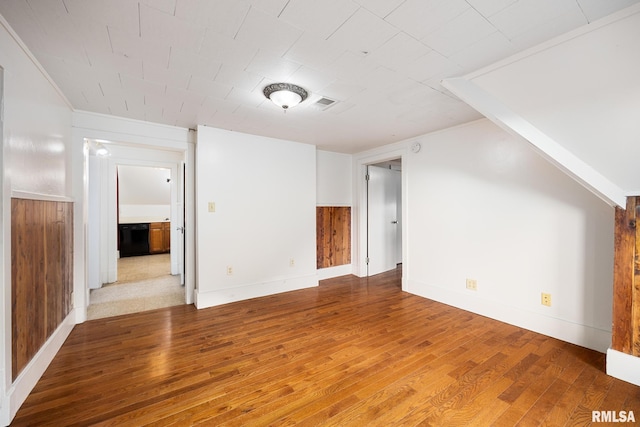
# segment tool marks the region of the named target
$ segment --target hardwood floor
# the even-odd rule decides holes
[[[590,425],[593,410],[631,411],[640,419],[640,388],[605,375],[602,354],[400,291],[398,271],[365,279],[348,276],[321,282],[319,287],[200,310],[185,305],[78,324],[17,415],[13,425],[156,425],[160,426],[213,425],[253,426],[274,425],[388,426],[393,425],[497,426],[526,425]]]

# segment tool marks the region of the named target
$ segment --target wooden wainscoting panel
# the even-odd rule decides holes
[[[323,268],[348,264],[351,263],[351,207],[317,207],[317,268]]]
[[[615,211],[615,238],[614,259],[613,314],[612,349],[628,354],[632,354],[632,338],[633,276],[633,272],[635,244],[634,245],[635,235],[634,225],[635,219],[635,198],[629,197],[627,201],[627,209],[617,207]]]
[[[71,310],[73,241],[72,226],[72,203],[13,198],[12,203],[12,252],[12,375],[14,380],[61,323]]]

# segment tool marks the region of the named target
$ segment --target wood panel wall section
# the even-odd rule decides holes
[[[640,196],[627,197],[627,209],[616,208],[615,219],[614,285],[612,347],[615,350],[631,355],[640,356],[640,228],[637,223],[640,218]]]
[[[351,264],[351,207],[317,207],[317,216],[316,220],[317,230],[317,268],[325,268],[335,266]]]
[[[11,213],[12,311],[12,376],[14,380],[70,312],[72,304],[71,299],[73,288],[73,204],[69,202],[49,201],[12,198]]]

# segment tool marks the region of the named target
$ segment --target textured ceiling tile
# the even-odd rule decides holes
[[[233,86],[248,90],[254,90],[263,80],[263,76],[251,72],[245,71],[231,64],[223,64],[222,66],[216,75],[214,80],[219,83],[229,86]]]
[[[216,75],[221,67],[222,63],[218,61],[203,57],[192,52],[183,50],[175,47],[171,49],[169,64],[169,69],[179,72],[184,72],[189,74],[207,79],[213,79]]]
[[[419,58],[408,66],[405,70],[406,74],[411,78],[420,82],[439,77],[461,75],[463,70],[459,65],[435,51],[431,51],[430,53]]]
[[[258,51],[258,48],[249,44],[232,38],[208,29],[207,29],[199,54],[205,57],[224,63],[231,63],[240,68],[246,68]]]
[[[193,51],[196,52],[200,49],[205,33],[205,27],[179,19],[174,16],[164,13],[144,5],[140,5],[140,33],[143,40],[148,41],[152,41],[167,44],[171,46]]]
[[[401,4],[406,0],[354,0],[358,3],[363,7],[380,17],[384,18],[388,15],[394,10]]]
[[[321,70],[347,82],[358,82],[363,74],[369,73],[376,69],[379,65],[373,61],[367,61],[363,55],[359,55],[349,51],[346,51],[335,61],[329,64]]]
[[[483,39],[498,30],[476,11],[472,9],[469,9],[460,15],[449,21],[448,25],[442,27],[424,37],[421,41],[440,53],[448,57],[481,39]]]
[[[171,70],[166,67],[158,66],[154,64],[148,64],[144,63],[144,79],[156,84],[164,86],[169,85],[179,88],[186,89],[188,86],[191,75],[181,70],[182,71]]]
[[[291,0],[249,0],[252,6],[257,8],[273,16],[278,17],[282,12],[287,4]]]
[[[98,23],[123,30],[123,31],[135,34],[140,32],[138,2],[127,0],[111,0],[107,1],[99,0],[64,0],[64,4],[71,15],[78,19],[94,23],[95,26]]]
[[[309,67],[317,69],[321,69],[338,58],[345,52],[346,48],[339,43],[329,40],[325,40],[314,34],[307,32],[302,35],[286,53],[283,57],[286,59],[305,64]]]
[[[267,14],[255,8],[251,8],[235,37],[237,40],[245,42],[259,49],[266,48],[280,56],[284,54],[295,42],[301,36],[302,31],[281,20]]]
[[[605,1],[599,0],[577,0],[584,14],[589,22],[599,19],[616,11],[640,2],[640,0],[609,0]]]
[[[176,5],[176,0],[141,0],[141,3],[152,8],[154,8],[160,11],[171,15],[175,15]]]
[[[286,81],[301,65],[296,62],[286,60],[279,57],[275,52],[269,51],[260,51],[254,58],[246,70],[256,75],[262,76],[277,81]]]
[[[321,92],[323,88],[335,80],[334,76],[306,67],[300,67],[290,78],[291,82],[301,86],[311,92]]]
[[[266,101],[266,99],[260,91],[249,91],[235,87],[227,94],[225,99],[233,103],[237,103],[243,105],[251,107],[256,107]]]
[[[421,39],[431,32],[439,28],[447,22],[459,15],[471,6],[463,0],[407,0],[390,14],[384,20],[403,30],[417,39]]]
[[[449,59],[462,67],[467,72],[473,71],[503,59],[513,54],[517,51],[514,45],[500,32],[496,32],[486,37],[478,40],[450,57]]]
[[[206,95],[208,97],[213,97],[222,99],[225,98],[232,88],[232,86],[211,80],[200,78],[202,77],[193,76],[190,80],[187,90]]]
[[[339,100],[343,101],[348,99],[352,97],[365,90],[366,88],[363,86],[348,83],[340,80],[337,80],[323,88],[323,95],[335,100]]]
[[[405,33],[399,33],[387,41],[384,45],[370,53],[367,57],[367,59],[395,70],[402,70],[419,58],[429,53],[431,49]]]
[[[235,37],[251,6],[246,1],[232,0],[177,0],[175,15],[178,18],[187,22],[196,24],[197,26],[204,27],[227,36],[228,37]]]
[[[476,10],[484,16],[487,17],[491,16],[501,11],[512,4],[519,0],[467,0],[467,2]]]
[[[522,50],[531,47],[583,25],[587,23],[586,19],[583,14],[576,13],[575,11],[570,11],[540,23],[535,27],[519,33],[518,35],[509,40],[517,49]]]
[[[142,60],[139,58],[128,58],[122,55],[96,50],[92,50],[88,55],[89,62],[93,68],[128,74],[134,77],[143,78]]]
[[[342,44],[348,49],[354,52],[369,52],[373,51],[381,46],[399,32],[399,30],[367,10],[360,8],[338,29],[329,37],[329,40]]]
[[[185,102],[191,104],[202,105],[206,98],[206,94],[189,91],[184,89],[180,89],[168,86],[166,90],[166,96],[169,101],[174,107]]]
[[[511,40],[523,34],[557,18],[567,14],[571,14],[582,17],[583,15],[577,3],[573,0],[520,0],[488,18],[490,22]]]
[[[326,0],[322,1],[312,0],[291,0],[286,6],[280,15],[280,19],[308,32],[312,33],[326,39],[333,33],[351,16],[355,13],[359,6],[351,0]]]

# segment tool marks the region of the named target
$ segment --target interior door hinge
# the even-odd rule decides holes
[[[368,181],[370,180],[370,175],[367,173],[365,176],[365,180]]]
[[[367,265],[368,265],[370,261],[369,257],[365,257],[367,258],[365,260]]]

